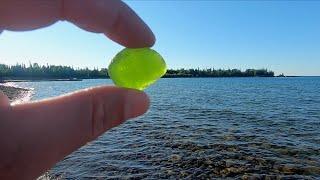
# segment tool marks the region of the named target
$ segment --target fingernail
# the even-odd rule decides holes
[[[149,99],[147,95],[142,91],[134,90],[127,90],[127,92],[125,96],[124,115],[125,120],[126,119],[133,118],[139,116],[143,114],[148,110],[149,106]]]

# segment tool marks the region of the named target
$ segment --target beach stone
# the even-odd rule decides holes
[[[155,82],[166,73],[166,64],[164,60],[159,53],[149,48],[139,48],[135,49],[129,48],[125,48],[116,55],[113,59],[109,66],[108,71],[109,76],[113,80],[114,84],[121,87],[142,90],[146,88]]]
[[[169,158],[171,162],[176,162],[180,160],[181,160],[181,156],[178,155],[178,154],[174,154],[169,157],[171,158]]]

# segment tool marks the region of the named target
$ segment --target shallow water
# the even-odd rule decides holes
[[[98,139],[70,155],[49,171],[49,176],[70,179],[95,178],[99,179],[114,178],[220,178],[226,177],[247,179],[251,177],[262,178],[293,178],[316,179],[320,177],[320,77],[302,77],[300,78],[210,78],[188,79],[162,79],[145,91],[150,95],[152,103],[150,109],[147,114],[111,130]],[[87,80],[80,82],[30,82],[18,83],[19,86],[32,88],[36,91],[32,99],[41,99],[84,88],[104,84],[111,84],[111,80]]]

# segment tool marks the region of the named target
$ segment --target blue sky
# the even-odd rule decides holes
[[[320,1],[283,1],[279,2],[271,1],[244,1],[240,2],[230,1],[225,2],[219,1],[126,1],[146,22],[150,26],[157,38],[156,44],[153,48],[162,54],[170,68],[205,68],[209,67],[220,68],[238,68],[243,70],[247,68],[267,68],[273,70],[278,74],[283,72],[287,75],[320,75]],[[9,64],[35,62],[42,64],[54,64],[71,65],[75,67],[107,67],[113,56],[123,48],[102,35],[90,33],[81,30],[73,25],[66,22],[58,22],[50,27],[30,32],[11,32],[5,31],[0,37],[0,63]]]

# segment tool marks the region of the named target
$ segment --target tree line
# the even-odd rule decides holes
[[[18,64],[10,66],[4,64],[0,64],[0,78],[11,78],[32,79],[36,78],[41,79],[62,79],[77,78],[81,79],[96,78],[106,78],[107,76],[107,69],[103,68],[99,70],[99,69],[79,68],[75,68],[68,66],[46,65],[42,65],[42,66],[36,63],[34,63],[27,66],[24,64]]]
[[[84,79],[105,78],[109,78],[106,68],[99,69],[95,68],[94,69],[84,68],[75,68],[68,66],[46,65],[40,65],[36,63],[27,65],[23,64],[10,65],[0,64],[0,79],[69,79],[73,78]],[[167,72],[164,77],[168,78],[179,77],[257,77],[273,77],[275,72],[265,69],[248,69],[243,71],[236,69],[226,69],[228,70],[211,68],[205,69],[201,69],[177,69],[175,70],[171,69],[167,70]]]
[[[248,69],[244,71],[242,71],[238,69],[216,69],[212,68],[202,69],[197,68],[199,69],[181,69],[175,70],[169,69],[166,74],[165,77],[169,77],[167,78],[174,77],[274,77],[274,72],[266,69]]]

